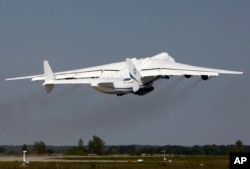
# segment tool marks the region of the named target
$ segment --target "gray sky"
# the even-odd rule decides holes
[[[14,1],[0,0],[0,70],[1,74],[0,93],[0,144],[32,144],[37,140],[41,140],[50,145],[75,145],[80,137],[86,144],[93,135],[98,135],[108,144],[141,144],[162,145],[171,144],[175,145],[234,144],[239,138],[245,144],[250,144],[249,132],[250,128],[250,89],[249,69],[250,57],[250,1],[232,1],[228,0],[214,1],[161,1],[150,1],[144,0],[132,1],[80,1],[47,0],[39,1],[34,0]],[[166,51],[179,62],[206,67],[245,71],[249,74],[243,76],[233,75],[224,75],[204,82],[198,78],[187,79],[180,77],[174,77],[169,80],[163,80],[155,83],[155,91],[141,97],[133,95],[128,95],[121,97],[101,93],[86,85],[56,86],[53,92],[47,95],[40,83],[31,82],[26,80],[18,81],[4,82],[5,78],[43,73],[42,60],[48,59],[54,71],[61,71],[81,68],[125,60],[128,56],[140,58],[150,56]]]

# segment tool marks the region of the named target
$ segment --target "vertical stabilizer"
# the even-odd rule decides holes
[[[130,59],[127,58],[126,60],[127,64],[130,77],[134,80],[133,89],[134,92],[137,92],[140,88],[141,84],[142,86],[141,76],[138,70]]]
[[[45,89],[47,93],[51,92],[52,91],[54,86],[53,81],[54,83],[55,78],[54,74],[50,66],[48,61],[46,59],[43,63],[44,69],[44,76],[45,80],[43,85],[45,86]]]
[[[127,64],[130,77],[136,81],[141,85],[142,85],[141,78],[141,76],[138,70],[130,59],[127,58],[126,60]]]
[[[48,81],[53,81],[55,79],[54,76],[53,72],[50,66],[48,61],[46,59],[44,62],[44,71],[45,83],[46,81],[50,82]]]

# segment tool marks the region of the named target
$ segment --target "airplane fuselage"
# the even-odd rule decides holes
[[[148,79],[147,83],[143,84],[145,85],[140,86],[140,89],[136,92],[133,91],[133,85],[134,81],[130,78],[125,78],[122,82],[110,83],[99,84],[94,86],[91,86],[95,89],[101,92],[108,94],[115,94],[119,96],[124,95],[129,93],[133,93],[136,95],[141,95],[141,96],[146,94],[154,90],[153,86],[152,88],[152,83],[155,78],[150,78],[150,80]]]

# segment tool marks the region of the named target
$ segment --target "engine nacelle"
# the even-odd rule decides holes
[[[154,90],[154,87],[153,86],[149,86],[149,87],[140,88],[137,92],[133,93],[136,95],[142,96]]]
[[[191,78],[191,75],[184,75],[185,78]]]
[[[202,75],[201,78],[203,80],[207,80],[213,77],[206,75]]]

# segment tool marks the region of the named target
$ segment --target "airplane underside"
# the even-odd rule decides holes
[[[101,85],[97,86],[93,86],[93,88],[101,92],[108,94],[116,94],[118,96],[126,95],[127,94],[132,93],[136,95],[141,96],[145,95],[154,90],[154,87],[151,85],[144,86],[140,87],[140,89],[138,91],[134,92],[132,87],[116,88],[111,85]]]

